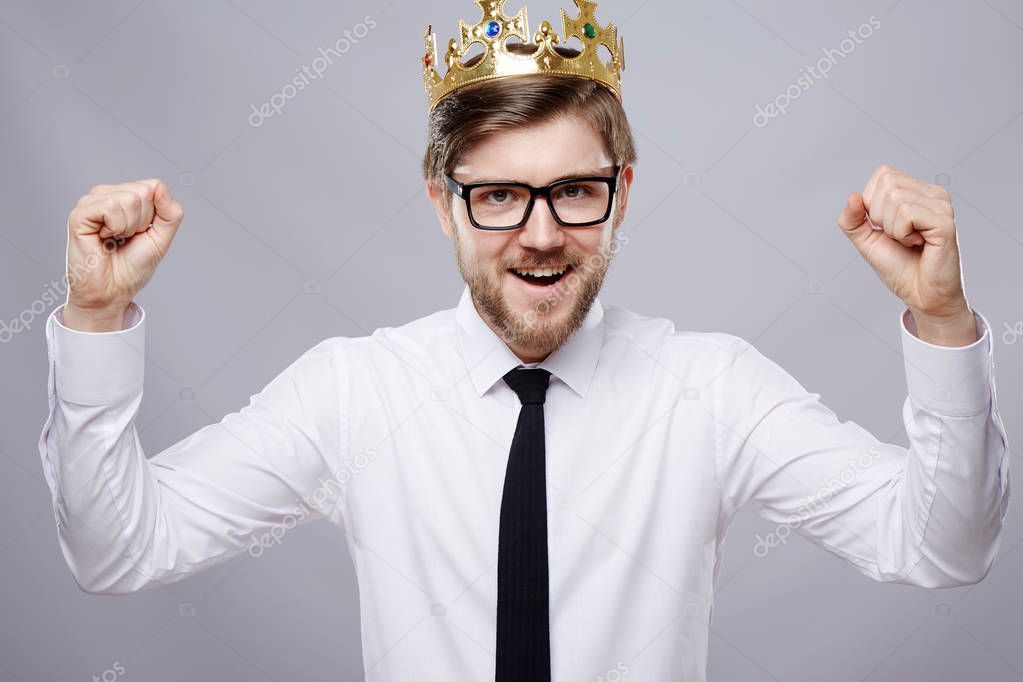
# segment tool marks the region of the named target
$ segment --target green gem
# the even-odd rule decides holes
[[[590,39],[594,39],[596,36],[596,31],[593,25],[589,23],[586,23],[583,28],[585,36]]]

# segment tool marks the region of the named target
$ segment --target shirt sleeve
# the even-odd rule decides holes
[[[943,347],[925,342],[910,331],[912,316],[906,308],[901,315],[901,338],[908,393],[901,412],[909,447],[883,442],[853,421],[842,421],[820,401],[820,394],[807,392],[794,378],[738,336],[723,359],[725,368],[714,383],[719,479],[725,501],[735,509],[749,503],[776,527],[765,538],[758,535],[754,553],[760,557],[795,531],[846,560],[873,579],[933,587],[965,585],[982,580],[995,560],[1009,497],[1009,444],[998,408],[994,379],[992,332],[984,315],[974,312],[981,338],[965,347]],[[867,384],[849,387],[868,401],[875,393]]]
[[[52,496],[60,547],[78,587],[92,594],[121,594],[170,583],[248,550],[254,555],[279,542],[287,530],[310,520],[329,516],[334,521],[342,486],[337,473],[346,445],[345,420],[338,394],[345,377],[337,345],[328,338],[303,354],[249,400],[249,404],[147,459],[134,422],[142,399],[145,358],[145,313],[132,302],[121,331],[94,333],[74,331],[62,325],[62,305],[52,312],[45,324],[49,363],[48,393],[49,413],[38,442],[43,471]]]

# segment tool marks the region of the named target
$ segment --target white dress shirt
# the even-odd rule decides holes
[[[578,332],[539,365],[553,374],[545,405],[553,682],[627,679],[704,681],[710,621],[725,532],[738,508],[751,504],[778,529],[762,541],[763,551],[797,531],[874,579],[938,588],[980,581],[993,562],[1009,495],[1007,438],[996,406],[991,327],[975,310],[980,339],[965,347],[940,347],[917,338],[908,309],[899,318],[908,392],[902,411],[910,448],[881,442],[855,422],[842,421],[813,394],[742,338],[727,334],[676,330],[672,323],[596,302]],[[465,288],[458,306],[360,338],[327,338],[304,353],[240,409],[147,459],[133,422],[143,395],[145,314],[132,303],[122,332],[83,333],[62,326],[59,307],[47,320],[50,412],[38,444],[53,499],[60,546],[77,584],[88,593],[122,594],[181,579],[247,550],[255,557],[296,525],[320,517],[343,528],[358,577],[365,668],[367,681],[476,682],[494,679],[499,510],[506,464],[520,404],[501,376],[521,362],[480,318]]]

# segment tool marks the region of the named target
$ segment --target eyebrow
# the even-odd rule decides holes
[[[598,177],[610,177],[602,171],[605,169],[610,172],[613,172],[613,165],[609,165],[599,169],[586,169],[571,172],[550,180],[546,184],[552,184],[564,180],[577,178]],[[499,183],[507,183],[528,184],[515,179],[482,178],[484,179],[463,181],[464,184]]]

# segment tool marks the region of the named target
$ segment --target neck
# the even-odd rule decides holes
[[[529,363],[540,362],[549,356],[550,352],[539,352],[510,343],[505,343],[513,353],[525,364]]]

